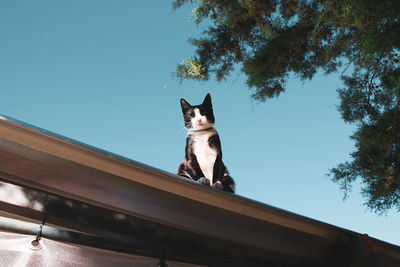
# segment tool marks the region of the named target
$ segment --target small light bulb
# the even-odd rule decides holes
[[[40,240],[35,239],[31,241],[30,244],[30,248],[33,250],[40,250],[42,248],[42,244],[43,242],[40,238]]]

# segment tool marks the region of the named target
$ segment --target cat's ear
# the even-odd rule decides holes
[[[212,106],[211,99],[211,97],[209,93],[208,93],[205,98],[202,105],[211,106]]]
[[[193,107],[184,99],[182,97],[180,100],[182,111],[184,114]]]

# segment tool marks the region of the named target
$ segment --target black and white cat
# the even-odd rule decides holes
[[[229,175],[227,169],[222,161],[222,154],[221,145],[218,133],[213,127],[215,120],[213,112],[210,94],[207,94],[202,104],[195,106],[190,105],[186,100],[182,99],[180,101],[184,119],[185,126],[188,131],[186,140],[185,159],[179,166],[177,174],[179,175],[219,189],[234,193],[234,181]]]

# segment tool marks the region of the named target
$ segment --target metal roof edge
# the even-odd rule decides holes
[[[197,201],[243,215],[270,222],[284,225],[290,228],[294,227],[293,218],[296,218],[296,224],[305,231],[327,238],[333,237],[332,231],[336,232],[339,230],[348,230],[291,212],[257,201],[238,195],[229,193],[212,188],[142,163],[58,134],[46,130],[4,115],[0,115],[0,129],[3,128],[2,134],[0,138],[5,138],[9,140],[49,154],[81,164],[131,180]],[[141,179],[128,174],[124,171],[108,168],[108,165],[118,165],[124,169],[126,169],[150,173],[153,179],[149,180],[147,176]],[[307,230],[311,225],[324,225],[325,232],[317,233],[311,229]],[[77,154],[85,154],[85,157],[77,156]],[[96,162],[88,157],[91,157],[101,162]],[[268,211],[268,218],[265,217],[265,211]],[[1,123],[2,118],[5,123]]]

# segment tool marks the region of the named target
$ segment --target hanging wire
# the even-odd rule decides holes
[[[166,254],[164,250],[160,259],[160,261],[157,266],[158,267],[168,267],[168,265],[165,261],[165,254]]]
[[[36,238],[30,242],[31,247],[29,247],[33,250],[38,250],[42,248],[42,245],[43,241],[41,240],[42,234],[42,230],[45,223],[45,218],[42,223],[41,225],[40,223],[39,229],[37,233]]]

